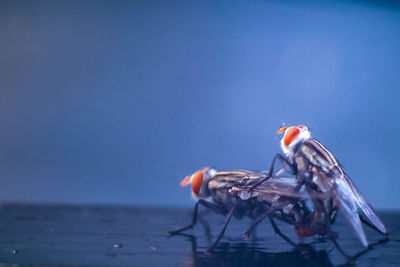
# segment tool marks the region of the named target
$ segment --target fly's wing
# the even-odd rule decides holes
[[[310,163],[316,166],[318,170],[318,179],[317,184],[329,190],[334,194],[333,198],[339,208],[345,219],[360,239],[363,245],[367,246],[366,238],[360,220],[357,207],[359,207],[370,221],[374,225],[382,232],[385,234],[386,230],[384,226],[369,204],[357,189],[345,173],[337,160],[328,149],[327,149],[315,139],[311,139],[310,141],[305,142],[302,148],[303,155],[308,159]]]
[[[222,177],[237,178],[244,178],[256,175],[262,176],[266,176],[264,174],[260,173],[255,173],[251,171],[239,169],[236,169],[234,170],[220,171],[215,174],[214,177],[218,176]]]
[[[218,180],[224,182],[230,182],[240,186],[245,184],[249,182],[251,180],[260,178],[261,179],[266,177],[266,175],[262,173],[257,173],[246,170],[243,170],[240,169],[236,170],[230,170],[217,172],[213,177],[214,180]]]
[[[345,174],[343,178],[348,186],[347,192],[351,194],[352,198],[368,219],[379,231],[383,233],[387,233],[387,231],[383,223],[377,215],[371,206],[359,191],[355,185],[352,182],[349,177]]]
[[[352,195],[351,191],[352,191],[350,186],[347,182],[343,177],[339,177],[335,178],[336,186],[334,190],[334,196],[333,198],[339,208],[340,213],[342,214],[344,218],[347,223],[352,229],[360,240],[362,244],[367,248],[368,244],[357,210],[357,206]]]
[[[321,193],[317,193],[310,194],[303,191],[295,191],[295,187],[297,186],[297,182],[294,178],[272,177],[261,184],[251,190],[253,184],[257,183],[261,179],[265,178],[267,176],[265,174],[261,177],[255,177],[249,182],[243,185],[235,187],[231,191],[231,193],[236,193],[241,198],[245,200],[253,197],[267,195],[277,195],[285,197],[299,199],[297,200],[309,198],[327,199],[328,195]]]

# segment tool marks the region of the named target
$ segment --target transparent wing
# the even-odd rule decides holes
[[[360,220],[359,215],[357,211],[357,206],[351,192],[351,188],[348,182],[343,177],[335,178],[336,186],[335,191],[334,189],[335,195],[334,200],[339,208],[340,213],[342,214],[344,218],[347,223],[353,230],[364,246],[367,247],[368,243]]]
[[[358,207],[372,223],[375,226],[383,233],[386,233],[386,229],[370,205],[361,194],[343,170],[340,164],[330,151],[317,141],[312,139],[311,141],[305,143],[302,151],[309,161],[317,167],[318,171],[318,178],[315,182],[322,191],[330,191],[333,193],[332,197],[346,220],[356,233],[363,245],[367,245],[365,234],[362,228],[358,211]]]
[[[238,169],[232,169],[234,170],[219,171],[215,174],[218,175],[235,176],[243,176],[247,174],[253,173],[254,175],[254,172],[248,170]]]
[[[312,193],[312,194],[302,191],[296,191],[297,181],[292,178],[276,177],[272,177],[267,180],[255,188],[250,190],[255,183],[256,183],[267,176],[264,173],[262,176],[253,178],[247,183],[239,187],[235,187],[232,191],[238,193],[238,196],[242,198],[242,199],[246,199],[260,195],[277,195],[285,197],[293,198],[298,199],[316,198],[323,199],[327,199],[328,195],[321,193]]]
[[[387,233],[387,231],[383,223],[377,215],[371,206],[357,188],[352,182],[348,176],[344,175],[343,179],[345,180],[348,186],[347,191],[351,193],[352,198],[357,204],[360,209],[365,215],[372,224],[377,227],[377,229],[383,233]]]

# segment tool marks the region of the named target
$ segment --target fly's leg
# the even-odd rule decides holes
[[[277,210],[276,208],[271,210],[270,210],[265,214],[260,217],[251,227],[242,234],[243,238],[248,239],[251,237],[251,233],[258,225],[262,221],[267,217],[271,215],[273,212]]]
[[[199,201],[197,202],[196,202],[192,219],[192,223],[187,226],[181,228],[177,230],[167,232],[166,234],[167,236],[171,236],[177,234],[178,234],[186,230],[194,227],[197,222],[198,207],[200,203],[200,201]]]
[[[353,265],[354,263],[355,265],[355,259],[347,254],[343,250],[339,245],[336,240],[336,238],[332,235],[330,235],[329,238],[340,253],[347,259],[349,263]]]
[[[336,248],[348,261],[351,265],[354,265],[356,263],[354,257],[352,257],[346,253],[344,251],[339,245],[337,241],[336,242],[337,235],[338,234],[332,231],[331,232],[330,225],[331,219],[327,216],[325,216],[325,222],[328,227],[327,228],[328,237],[332,242]],[[320,207],[325,213],[325,208],[322,203],[318,203],[322,206]]]
[[[272,161],[268,175],[270,177],[272,176],[274,171],[275,161],[278,159],[281,163],[283,168],[290,173],[294,175],[298,174],[297,173],[297,168],[284,157],[280,154],[276,154],[273,159]]]
[[[209,252],[210,252],[216,247],[223,236],[227,227],[227,226],[231,219],[233,215],[236,208],[234,205],[229,212],[226,218],[222,229],[213,245],[206,251]]]
[[[258,224],[271,214],[268,213],[262,216],[247,230],[242,234],[243,238],[248,239],[250,239],[251,235],[251,232],[254,231],[254,230]]]
[[[275,232],[277,234],[282,237],[282,238],[293,246],[297,248],[297,244],[290,239],[284,234],[281,232],[279,228],[275,222],[273,218],[270,217],[269,219],[271,224],[272,225]]]
[[[270,219],[269,217],[272,226],[273,226],[275,233],[282,237],[283,239],[289,243],[299,251],[303,254],[309,254],[310,252],[310,248],[301,244],[298,244],[292,241],[291,239],[281,232],[279,228],[271,216]]]
[[[338,209],[339,208],[334,208],[333,206],[333,202],[332,198],[330,198],[329,203],[330,213],[329,211],[330,223],[332,226],[335,222],[337,217]]]
[[[275,163],[277,159],[280,160],[281,163],[284,169],[290,173],[294,175],[298,172],[297,171],[296,167],[292,164],[284,157],[280,154],[276,154],[273,159],[268,173],[267,177],[266,177],[254,185],[250,187],[250,188],[248,191],[254,190],[253,189],[267,180],[273,175]]]
[[[180,233],[188,229],[192,228],[196,225],[197,221],[198,209],[199,204],[201,204],[206,207],[218,213],[223,214],[225,213],[225,210],[219,206],[213,203],[208,202],[202,199],[200,199],[196,202],[195,206],[192,219],[192,223],[187,226],[181,228],[177,230],[167,232],[166,235],[169,236],[175,235]]]

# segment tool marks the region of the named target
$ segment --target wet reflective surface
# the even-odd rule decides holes
[[[191,209],[167,209],[105,206],[57,206],[4,204],[0,210],[0,263],[35,264],[74,264],[97,265],[172,266],[314,266],[338,266],[346,264],[346,260],[341,256],[329,241],[318,238],[303,240],[311,245],[304,245],[301,251],[295,250],[278,236],[274,232],[268,221],[260,224],[251,240],[244,240],[240,235],[250,226],[250,221],[233,219],[216,251],[210,255],[203,253],[213,242],[221,227],[224,220],[223,216],[202,212],[197,226],[183,234],[167,238],[165,232],[188,224],[191,220]],[[357,257],[357,265],[362,266],[400,266],[400,213],[382,213],[382,218],[391,234],[391,240],[382,242],[382,236],[367,228],[366,232],[372,248],[365,251],[358,241],[343,223],[339,220],[334,230],[340,234],[339,243],[346,252]],[[280,223],[281,230],[294,240],[298,241],[291,226]]]

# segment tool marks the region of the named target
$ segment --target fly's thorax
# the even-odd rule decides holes
[[[224,205],[225,206],[229,206],[234,203],[236,202],[237,197],[231,194],[229,191],[231,189],[235,186],[235,183],[226,179],[223,177],[216,177],[212,179],[211,178],[207,185],[207,193],[208,191],[210,197],[216,202]]]
[[[303,173],[307,171],[308,171],[309,162],[307,158],[305,157],[304,157],[303,153],[300,153],[298,149],[293,155],[292,159],[295,164],[297,168],[297,172],[299,173]],[[301,147],[300,145],[299,149]]]
[[[324,147],[321,143],[314,139],[310,139],[310,140],[306,142],[301,146],[299,148],[299,152],[313,165],[320,168],[327,174],[343,175],[343,172],[339,166],[338,162],[329,150]]]
[[[337,161],[330,152],[317,141],[313,139],[310,139],[299,146],[294,155],[294,160],[297,164],[298,172],[302,176],[301,178],[305,180],[310,181],[317,185],[322,192],[327,192],[333,189],[335,182],[333,178],[343,176],[343,172],[338,165]]]

